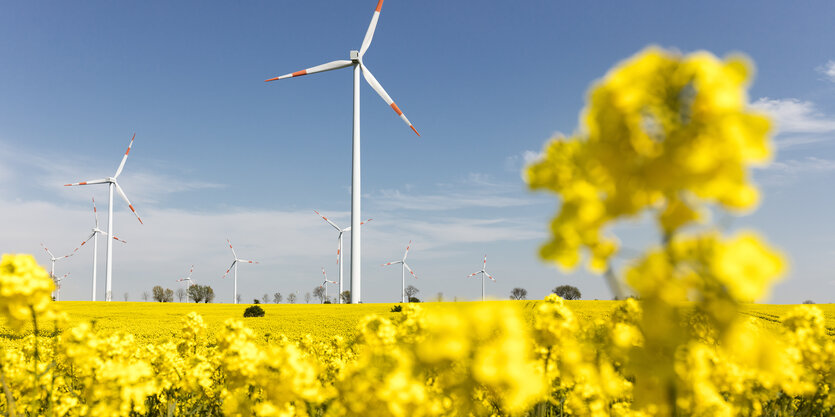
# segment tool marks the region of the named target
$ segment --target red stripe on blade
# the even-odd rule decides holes
[[[419,137],[421,136],[418,132],[414,127],[413,125],[410,125],[410,127]]]
[[[402,115],[403,114],[402,112],[396,104],[397,103],[392,102],[391,107],[398,115]]]
[[[308,74],[306,70],[302,70],[300,71],[299,71],[292,73],[292,77],[300,76]]]
[[[375,10],[376,12],[380,12],[381,10],[382,5],[384,0],[379,0]]]

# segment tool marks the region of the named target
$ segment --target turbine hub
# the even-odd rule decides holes
[[[359,51],[353,50],[351,50],[350,53],[350,60],[354,62],[358,62],[359,60]]]

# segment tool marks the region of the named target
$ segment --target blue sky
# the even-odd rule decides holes
[[[112,175],[134,131],[137,138],[120,182],[146,224],[141,226],[117,198],[114,231],[129,244],[114,249],[114,300],[127,291],[133,301],[156,284],[173,287],[194,263],[194,281],[213,285],[220,301],[231,301],[232,283],[220,278],[232,259],[224,240],[230,238],[241,256],[262,262],[239,268],[239,290],[247,300],[265,293],[310,292],[321,280],[321,266],[335,279],[336,233],[311,211],[315,208],[345,226],[350,222],[351,72],[347,69],[266,84],[262,80],[347,56],[362,40],[376,1],[310,2],[82,2],[21,2],[0,4],[0,251],[36,253],[41,263],[48,264],[39,242],[62,254],[77,246],[92,228],[91,197],[106,211],[106,186],[62,187],[66,183]],[[376,219],[363,232],[363,298],[367,303],[399,300],[399,270],[378,265],[401,257],[408,240],[414,240],[409,263],[417,273],[421,298],[477,299],[481,283],[465,276],[479,269],[482,255],[489,255],[488,269],[499,281],[487,284],[488,295],[505,299],[514,286],[527,288],[530,298],[540,298],[557,284],[573,284],[589,299],[611,297],[601,278],[579,269],[569,274],[540,262],[535,254],[558,204],[554,196],[527,192],[519,171],[555,132],[573,132],[589,85],[619,61],[652,44],[687,52],[704,49],[720,55],[745,52],[758,66],[750,94],[752,104],[776,117],[778,151],[774,165],[754,172],[766,196],[759,210],[747,217],[723,219],[730,229],[755,228],[790,257],[791,271],[769,299],[776,303],[831,302],[835,287],[835,223],[832,219],[835,147],[835,6],[828,2],[758,2],[755,9],[745,2],[456,2],[388,0],[384,5],[374,41],[364,61],[423,136],[417,139],[364,81],[362,87],[363,217]],[[71,272],[63,287],[62,299],[89,299],[92,250],[86,247],[57,266],[57,273]],[[645,223],[638,221],[614,229],[625,246],[639,248],[653,242]],[[99,294],[104,292],[104,245],[100,243]]]

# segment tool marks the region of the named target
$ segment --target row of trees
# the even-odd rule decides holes
[[[151,296],[154,302],[173,302],[175,293],[181,303],[187,296],[190,301],[197,303],[201,302],[208,303],[213,302],[215,295],[213,289],[207,285],[198,285],[192,285],[186,290],[180,287],[176,292],[168,288],[164,288],[158,285],[153,287]],[[146,291],[143,295],[143,300],[148,301],[149,295]],[[128,297],[126,292],[125,296],[126,302]]]
[[[580,290],[573,286],[567,285],[563,285],[553,288],[551,292],[567,300],[577,300],[581,299],[581,294]],[[527,296],[527,290],[523,288],[517,287],[511,290],[510,299],[515,300],[525,300]]]

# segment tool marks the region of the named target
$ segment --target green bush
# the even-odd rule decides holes
[[[263,317],[265,314],[265,312],[260,306],[256,305],[252,305],[246,309],[244,313],[244,317]]]
[[[402,306],[400,305],[396,305],[392,307],[390,311],[393,312],[401,312],[402,310]]]

